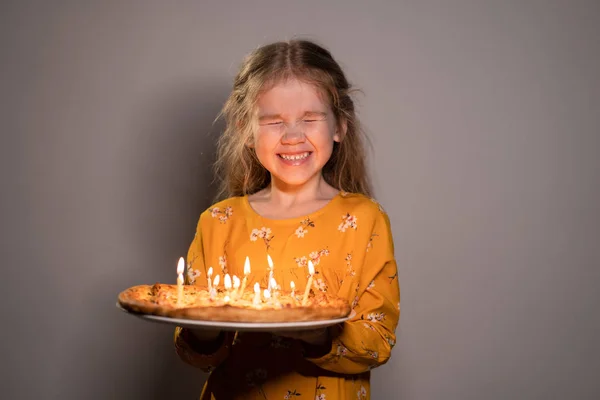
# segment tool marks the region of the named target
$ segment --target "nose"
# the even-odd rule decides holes
[[[281,140],[282,144],[292,145],[305,142],[305,135],[303,130],[301,126],[303,124],[296,124],[292,127],[286,126],[285,132]]]

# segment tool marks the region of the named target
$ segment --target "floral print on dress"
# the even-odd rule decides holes
[[[324,280],[320,278],[316,278],[313,282],[313,286],[317,288],[319,291],[323,292],[327,292],[328,286]],[[314,274],[318,274],[319,273],[318,271]]]
[[[295,234],[298,238],[303,238],[308,231],[307,227],[313,227],[314,229],[315,225],[314,223],[308,216],[307,218],[303,220],[298,228],[296,229]]]
[[[366,322],[363,322],[363,325],[364,327],[373,331],[375,331],[375,328],[370,324]]]
[[[373,239],[378,236],[380,236],[376,233],[372,233],[371,235],[368,243],[366,249],[367,253],[373,246]]]
[[[376,200],[374,198],[370,198],[371,201],[377,205],[380,212],[384,214],[385,214],[385,211],[381,204]]]
[[[274,237],[271,232],[271,229],[267,227],[263,227],[260,229],[253,229],[250,236],[250,240],[255,243],[259,238],[263,240],[268,250],[270,247],[270,243],[271,241]]]
[[[285,400],[289,400],[293,397],[301,396],[301,394],[296,391],[298,390],[295,389],[293,390],[287,390],[287,392],[284,396],[283,399]]]
[[[330,400],[343,398],[364,400],[369,397],[370,387],[363,371],[372,369],[388,359],[390,350],[396,343],[394,331],[399,313],[398,276],[389,233],[389,221],[366,196],[350,193],[341,195],[329,207],[326,213],[314,214],[275,224],[250,212],[243,197],[236,197],[215,205],[204,215],[188,255],[191,268],[185,271],[186,280],[206,284],[205,270],[212,264],[216,273],[228,269],[228,274],[242,276],[242,263],[234,262],[233,258],[248,256],[253,260],[252,279],[259,282],[269,273],[265,251],[273,257],[277,282],[288,293],[291,279],[296,283],[297,298],[302,296],[309,260],[315,267],[312,290],[319,296],[321,290],[338,291],[353,306],[349,322],[354,329],[344,329],[341,338],[334,340],[327,356],[322,357],[316,364],[327,370],[337,370],[349,373],[340,379],[315,376],[279,375],[278,364],[285,354],[301,352],[295,340],[285,340],[281,337],[265,335],[255,342],[253,336],[227,333],[223,346],[212,356],[197,354],[192,350],[181,358],[201,368],[228,368],[227,355],[231,350],[242,356],[235,372],[241,374],[239,391],[247,391],[249,397],[260,399],[283,399],[292,400],[309,399]],[[224,374],[211,374],[209,389],[227,385]],[[255,358],[257,345],[264,349],[264,353]],[[253,282],[248,282],[246,290],[251,291]],[[261,283],[261,288],[267,287],[267,281]],[[362,221],[358,231],[357,219]]]
[[[227,268],[227,256],[225,255],[219,257],[219,261],[218,262],[220,267],[222,271],[222,273],[226,274],[228,273]]]
[[[311,252],[308,257],[304,256],[299,257],[295,257],[294,260],[298,267],[304,268],[308,266],[308,260],[310,259],[315,267],[320,264],[321,257],[330,255],[329,249],[322,249],[320,250]]]
[[[211,214],[212,218],[218,218],[220,223],[226,223],[228,219],[232,216],[233,212],[233,211],[232,207],[228,206],[223,209],[216,207],[210,208],[209,210]]]
[[[367,395],[367,391],[366,389],[362,384],[360,388],[357,392],[357,400],[363,400],[368,398]]]
[[[346,356],[348,352],[348,349],[344,346],[341,344],[337,344],[336,355],[339,357]]]
[[[376,322],[383,321],[385,318],[385,313],[383,312],[375,312],[373,313],[369,313],[367,316],[367,320],[371,321],[372,322]]]
[[[327,388],[320,383],[317,383],[317,388],[316,386],[317,392],[315,399],[316,400],[326,400],[326,395],[322,392]]]
[[[196,278],[198,278],[201,274],[201,272],[197,269],[192,268],[188,264],[187,273],[188,284],[192,284],[191,285],[195,284]]]
[[[345,232],[349,228],[356,230],[357,228],[357,217],[348,213],[347,214],[341,217],[342,221],[338,227],[338,231]]]
[[[328,256],[329,254],[329,250],[327,249],[322,249],[318,251],[314,251],[309,254],[309,257],[315,267],[319,264],[322,256]]]
[[[352,265],[352,253],[347,253],[346,257],[345,258],[347,268],[346,271],[347,276],[353,277],[356,276],[356,273]]]
[[[386,334],[384,336],[386,340],[392,349],[394,347],[396,343],[395,339],[390,336],[391,335]]]

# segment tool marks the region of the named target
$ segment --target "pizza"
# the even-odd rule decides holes
[[[130,312],[194,320],[229,322],[293,322],[327,320],[347,317],[352,309],[346,300],[332,296],[322,292],[311,292],[306,304],[302,305],[302,295],[289,292],[274,292],[270,298],[257,300],[254,293],[247,291],[240,296],[231,296],[223,290],[211,293],[203,287],[191,285],[183,285],[183,295],[179,298],[177,285],[157,283],[153,285],[137,285],[122,291],[118,297],[119,305]]]

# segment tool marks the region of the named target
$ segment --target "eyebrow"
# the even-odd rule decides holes
[[[308,117],[327,117],[327,113],[326,112],[318,111],[306,111],[303,116],[303,118]],[[279,114],[266,114],[264,115],[260,115],[259,117],[259,121],[270,120],[279,119],[283,119],[283,117]]]

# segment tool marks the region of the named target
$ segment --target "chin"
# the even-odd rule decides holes
[[[284,184],[289,186],[300,187],[306,184],[313,179],[314,179],[314,176],[294,176],[274,175],[274,178]]]

